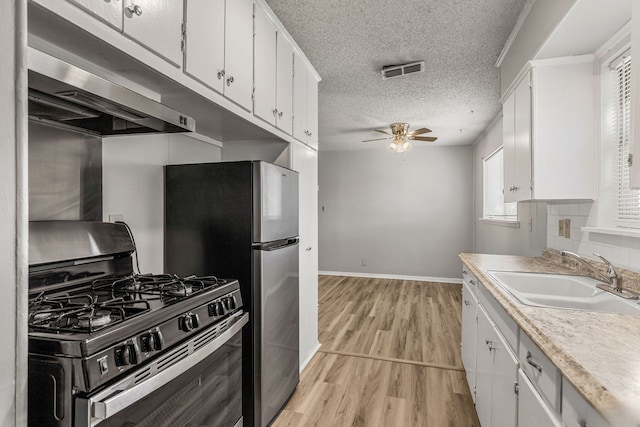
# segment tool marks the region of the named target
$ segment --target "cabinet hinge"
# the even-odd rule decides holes
[[[184,22],[182,22],[181,25],[181,51],[183,52],[185,51],[185,47],[186,41],[185,43],[186,33],[186,27]]]
[[[251,99],[253,103],[255,99],[255,85],[252,89],[251,98]]]
[[[519,395],[519,386],[518,382],[515,382],[514,385],[514,394]]]
[[[633,153],[629,153],[628,156],[627,163],[628,161],[628,166],[631,167],[633,166]]]

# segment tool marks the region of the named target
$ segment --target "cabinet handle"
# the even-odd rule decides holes
[[[217,74],[218,79],[220,80],[224,77],[225,73],[225,71],[226,70],[222,69],[218,71]]]
[[[513,191],[518,191],[519,187],[515,186],[513,187]]]
[[[312,247],[308,247],[307,246],[306,251],[311,251],[312,249]]]
[[[225,81],[227,81],[227,85],[230,86],[232,82],[233,83],[234,82],[234,78],[235,77],[231,76]]]
[[[138,5],[131,4],[125,8],[133,15],[141,16],[143,12],[142,8]]]
[[[470,304],[470,302],[468,300],[464,300],[464,304],[467,306],[471,305]]]
[[[278,110],[276,109],[274,109],[272,110],[274,117],[278,115]]]
[[[470,283],[475,286],[476,284],[475,280],[471,279],[473,280],[470,280]]]
[[[493,345],[493,341],[487,339],[485,342],[487,344],[489,351],[493,351],[496,347]]]
[[[467,275],[469,273],[465,270],[463,270],[463,275]]]
[[[528,351],[527,354],[526,359],[527,363],[533,367],[538,370],[539,373],[542,373],[542,367],[537,363],[532,360],[532,356],[530,351]]]
[[[278,114],[278,117],[281,118],[283,117],[283,113],[281,110]]]

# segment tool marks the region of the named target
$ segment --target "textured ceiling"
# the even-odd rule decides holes
[[[410,122],[412,128],[429,127],[438,138],[437,145],[471,144],[499,112],[499,71],[494,65],[524,5],[526,0],[295,0],[266,0],[310,60],[323,79],[319,86],[319,138],[320,150],[383,148],[387,145],[385,141],[365,143],[359,141],[378,137],[372,129],[387,129],[390,123],[398,121]],[[382,81],[380,71],[384,65],[407,63],[421,60],[426,60],[426,72]],[[430,143],[417,142],[413,145]]]

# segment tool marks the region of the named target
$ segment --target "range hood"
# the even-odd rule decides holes
[[[29,118],[40,123],[70,130],[98,136],[146,133],[189,132],[195,130],[195,120],[144,96],[34,49],[28,49],[28,80]]]

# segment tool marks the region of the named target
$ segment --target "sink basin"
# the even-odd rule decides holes
[[[488,271],[489,275],[508,293],[524,304],[534,306],[561,308],[635,315],[640,315],[640,306],[637,301],[623,299],[597,288],[596,285],[602,282],[587,276],[497,271]]]

